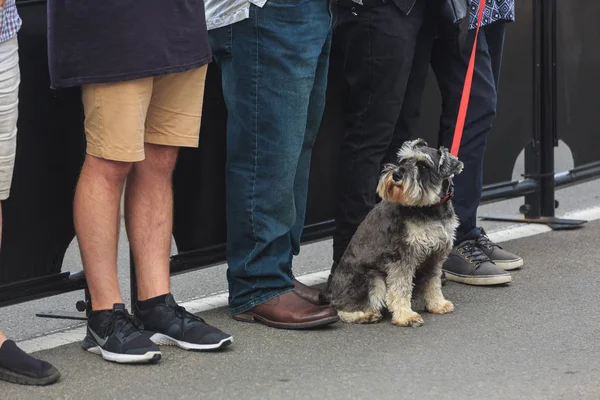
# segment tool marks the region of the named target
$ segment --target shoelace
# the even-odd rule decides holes
[[[174,310],[177,317],[181,319],[182,330],[183,332],[183,326],[186,319],[189,319],[197,321],[204,323],[206,323],[205,320],[187,311],[184,307],[177,305],[172,307]]]
[[[491,250],[495,248],[503,249],[502,248],[502,247],[495,243],[491,241],[483,229],[481,229],[481,235],[478,239],[477,241],[479,245],[489,249]]]
[[[469,240],[460,245],[457,249],[458,253],[464,257],[469,263],[475,264],[475,268],[477,268],[483,263],[489,261],[489,258],[477,244],[474,240]]]
[[[142,324],[137,318],[125,311],[116,311],[112,312],[107,322],[106,328],[105,337],[107,337],[111,335],[117,330],[121,332],[125,338],[134,333],[139,332],[142,328]]]

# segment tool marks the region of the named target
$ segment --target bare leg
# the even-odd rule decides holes
[[[387,288],[386,299],[386,303],[389,310],[393,315],[392,319],[392,323],[399,326],[409,326],[416,327],[421,326],[424,322],[421,316],[412,310],[411,301],[413,286],[413,272],[406,273],[406,268],[402,267],[396,271],[392,268],[386,279]]]
[[[4,335],[2,331],[0,331],[0,347],[1,347],[3,343],[7,340],[6,336]]]
[[[138,299],[143,300],[169,293],[170,289],[169,282],[170,276],[169,261],[171,245],[173,210],[172,183],[172,174],[177,158],[178,148],[151,144],[145,144],[145,160],[135,164],[127,183],[125,198],[125,216],[128,237],[132,248],[138,282]]]
[[[441,266],[438,271],[440,272],[424,284],[424,292],[423,292],[426,308],[430,313],[439,314],[445,314],[453,311],[454,307],[452,303],[444,298],[441,288]]]
[[[112,309],[114,304],[123,302],[119,290],[117,274],[117,250],[120,222],[120,202],[123,186],[132,164],[127,162],[120,162],[101,159],[87,154],[79,179],[74,200],[74,221],[86,277],[91,297],[93,310],[103,310]]]

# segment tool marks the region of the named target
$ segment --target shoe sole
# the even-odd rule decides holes
[[[259,322],[267,326],[279,329],[296,330],[309,329],[327,326],[340,321],[339,316],[331,317],[305,323],[284,323],[272,321],[253,313],[244,313],[233,316],[235,320],[248,323],[254,323]]]
[[[488,286],[499,285],[509,283],[512,281],[512,277],[509,275],[499,275],[481,276],[465,275],[457,274],[444,270],[447,280],[470,285],[481,286]]]
[[[13,371],[2,368],[0,368],[0,380],[3,380],[12,383],[24,385],[41,386],[48,385],[54,383],[60,379],[61,375],[59,371],[56,368],[52,367],[49,375],[41,378],[37,378],[24,375],[17,373]]]
[[[500,260],[492,260],[496,265],[506,271],[514,270],[517,269],[521,268],[524,264],[523,259],[519,259],[517,260],[506,261]]]
[[[123,354],[110,352],[103,349],[95,343],[93,343],[86,337],[82,345],[83,349],[94,354],[101,356],[104,360],[122,364],[128,364],[149,363],[158,362],[161,358],[161,351],[155,351],[147,352],[144,354]]]
[[[159,345],[176,346],[180,348],[185,350],[196,351],[206,351],[215,350],[227,347],[233,343],[233,339],[231,336],[220,341],[220,342],[213,344],[196,344],[177,340],[169,336],[159,333],[154,333],[150,338],[155,344]]]

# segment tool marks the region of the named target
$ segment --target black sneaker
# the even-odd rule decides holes
[[[226,347],[233,343],[233,339],[230,335],[223,332],[218,329],[207,324],[203,319],[192,314],[177,304],[173,296],[169,294],[165,297],[165,302],[154,307],[148,310],[141,310],[137,306],[135,313],[138,318],[143,322],[144,328],[153,342],[159,345],[175,345],[183,349],[199,351],[206,350],[214,350]]]
[[[480,247],[493,262],[499,267],[506,271],[518,269],[522,267],[524,263],[522,258],[505,250],[500,246],[491,241],[482,228],[480,228],[481,236],[476,240]]]
[[[115,304],[112,311],[92,312],[88,320],[87,334],[81,346],[86,350],[102,356],[105,360],[120,363],[141,363],[158,361],[161,357],[160,349],[144,334],[142,325],[127,311],[124,304]]]
[[[511,275],[493,263],[474,240],[467,240],[452,249],[452,252],[444,264],[443,269],[448,280],[473,285],[496,285],[508,283],[512,280]]]

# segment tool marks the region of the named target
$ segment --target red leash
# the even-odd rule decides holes
[[[458,157],[459,150],[463,132],[470,96],[475,60],[478,35],[482,20],[482,18],[486,0],[480,0],[475,38],[467,71],[459,108],[453,140],[450,153],[455,156]]]

